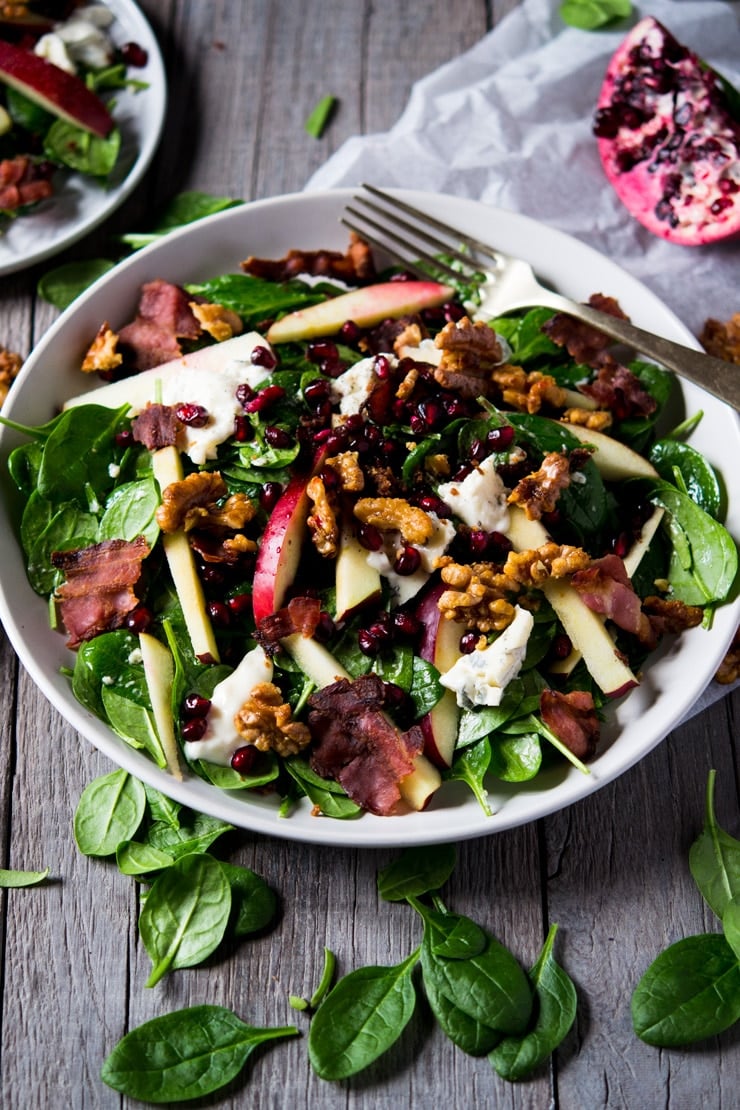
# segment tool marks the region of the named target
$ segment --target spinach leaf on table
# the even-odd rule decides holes
[[[80,852],[89,856],[105,856],[114,854],[120,843],[134,837],[144,817],[146,798],[143,785],[124,770],[120,769],[96,779],[86,787],[81,796],[74,815],[74,837]]]
[[[160,874],[150,889],[139,919],[139,930],[142,941],[153,963],[153,968],[146,985],[152,988],[172,969],[194,966],[208,957],[218,946],[223,938],[231,911],[231,887],[219,861],[205,852],[185,855]]]
[[[6,889],[27,887],[42,884],[49,874],[49,868],[39,871],[25,871],[0,868],[0,889]]]
[[[410,848],[379,872],[377,878],[378,892],[384,900],[392,902],[400,901],[438,890],[448,880],[454,869],[456,861],[456,850],[453,843]]]
[[[106,1059],[100,1076],[107,1085],[129,1097],[156,1104],[199,1098],[220,1089],[237,1076],[256,1047],[268,1041],[298,1034],[296,1027],[262,1028],[247,1025],[231,1011],[219,1006],[201,1005],[169,1013],[146,1022],[123,1037]]]
[[[263,878],[250,869],[242,866],[221,862],[221,866],[231,888],[232,904],[232,918],[230,922],[230,930],[238,938],[260,931],[274,920],[277,909],[277,898],[275,893],[268,885]]]
[[[594,30],[609,23],[613,20],[629,16],[633,10],[631,0],[564,0],[559,9],[559,13],[563,21],[571,26],[584,30]]]
[[[719,826],[716,820],[714,805],[714,791],[716,772],[711,769],[707,782],[705,823],[702,832],[690,848],[689,863],[691,873],[704,899],[717,916],[722,920],[727,906],[732,900],[740,897],[740,841],[732,837]]]

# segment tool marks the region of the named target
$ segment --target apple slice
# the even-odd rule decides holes
[[[617,481],[632,478],[645,478],[656,479],[660,476],[650,462],[638,453],[611,436],[573,424],[561,425],[585,444],[595,447],[592,458],[602,477],[608,481]]]
[[[272,324],[267,333],[267,340],[272,343],[282,343],[336,334],[347,320],[351,320],[361,327],[370,327],[389,317],[394,318],[443,304],[455,295],[451,287],[431,281],[410,281],[381,283],[361,288],[287,315]]]
[[[182,780],[182,775],[172,713],[172,690],[174,675],[174,661],[168,648],[155,637],[147,633],[140,633],[139,643],[147,686],[152,706],[158,736],[166,762],[167,768],[176,779]]]
[[[104,139],[114,127],[114,121],[102,100],[89,89],[81,79],[27,50],[6,41],[0,40],[0,80],[56,116]]]
[[[441,674],[447,673],[460,656],[460,629],[456,622],[443,619],[438,606],[438,600],[445,588],[443,584],[438,584],[426,593],[416,609],[416,615],[424,627],[419,653],[422,659],[432,663]],[[459,710],[454,692],[446,689],[441,699],[421,720],[425,753],[437,767],[448,768],[452,765],[458,734]]]
[[[363,606],[380,598],[382,591],[381,577],[379,571],[368,562],[368,551],[361,544],[352,530],[344,527],[341,531],[335,571],[336,609],[336,620],[341,621],[346,619]]]
[[[413,771],[399,782],[399,789],[402,797],[411,810],[420,811],[425,809],[433,796],[443,783],[439,769],[423,754],[416,755]]]
[[[310,505],[307,489],[309,476],[299,475],[291,479],[271,513],[264,531],[256,561],[252,589],[253,616],[256,624],[279,609],[294,578],[299,564]]]
[[[187,536],[182,529],[172,533],[162,533],[162,540],[165,553],[191,641],[193,652],[201,662],[219,662],[219,654],[211,621],[206,606],[201,582],[198,575],[194,558]],[[175,446],[168,446],[152,453],[153,474],[162,491],[171,483],[183,480],[183,472],[179,454]]]

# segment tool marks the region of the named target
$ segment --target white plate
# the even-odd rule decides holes
[[[106,5],[116,18],[107,32],[117,46],[133,41],[146,50],[148,58],[146,67],[129,69],[130,78],[148,83],[148,87],[137,93],[127,90],[115,91],[116,104],[113,114],[122,136],[121,154],[116,169],[106,184],[100,184],[74,171],[60,171],[55,177],[55,194],[40,204],[27,216],[21,216],[7,223],[0,234],[0,276],[23,269],[59,253],[94,229],[125,201],[137,185],[150,164],[161,135],[165,117],[166,99],[166,77],[159,46],[151,28],[136,4],[129,0],[106,0]]]
[[[0,614],[13,644],[31,677],[71,724],[119,765],[183,803],[246,828],[289,839],[370,847],[456,840],[483,835],[534,820],[586,796],[617,777],[650,751],[680,720],[714,675],[740,619],[740,600],[717,611],[712,631],[695,629],[676,639],[669,636],[647,669],[642,685],[610,709],[598,757],[586,776],[567,765],[515,788],[491,782],[492,818],[486,818],[470,793],[458,784],[445,784],[426,812],[389,818],[366,815],[352,822],[312,817],[308,803],[288,818],[280,818],[274,798],[222,791],[193,776],[180,784],[126,744],[76,702],[59,668],[71,661],[62,636],[49,630],[46,603],[28,587],[5,465],[8,451],[23,438],[3,428],[0,434],[0,471],[6,492],[0,507]],[[238,270],[238,262],[249,254],[277,258],[290,248],[346,247],[346,236],[337,219],[351,192],[341,191],[289,196],[232,209],[183,229],[132,256],[80,297],[57,321],[31,355],[12,390],[4,414],[24,424],[44,423],[64,400],[84,388],[79,362],[102,320],[116,328],[132,317],[140,285],[155,276],[181,283]],[[433,214],[532,262],[541,276],[565,293],[584,300],[595,290],[615,295],[637,323],[694,346],[690,333],[644,286],[583,244],[531,220],[467,200],[410,192],[401,194]],[[687,413],[703,408],[705,416],[691,440],[721,470],[729,492],[729,526],[734,536],[740,535],[740,429],[736,415],[726,406],[687,383],[683,391]]]

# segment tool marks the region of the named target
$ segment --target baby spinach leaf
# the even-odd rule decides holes
[[[376,673],[386,682],[393,683],[406,692],[410,690],[414,675],[414,651],[409,645],[397,645],[387,654],[378,656],[373,663],[372,670]]]
[[[35,493],[38,480],[38,474],[43,453],[42,444],[37,440],[32,440],[15,448],[8,457],[8,469],[13,482],[18,489],[27,499]]]
[[[414,898],[409,898],[409,902],[423,918],[425,933],[425,942],[429,947],[432,956],[461,960],[480,954],[488,945],[488,937],[484,930],[471,919],[463,915],[427,907]]]
[[[538,735],[530,731],[519,735],[491,737],[491,757],[489,771],[503,781],[512,782],[528,781],[535,777],[539,771],[542,763],[542,751]]]
[[[220,304],[238,313],[247,327],[256,325],[265,319],[322,301],[325,296],[299,281],[277,283],[257,278],[247,274],[227,274],[205,282],[186,286],[188,292],[204,297],[209,301]]]
[[[250,1055],[259,1044],[283,1037],[298,1035],[296,1027],[262,1028],[247,1025],[228,1009],[211,1005],[200,1005],[163,1015],[142,1024],[123,1037],[106,1059],[100,1076],[108,1086],[132,1098],[156,1104],[199,1098],[223,1087],[239,1073]]]
[[[723,916],[723,930],[724,936],[727,942],[732,949],[737,959],[740,961],[740,897],[735,897],[726,905]]]
[[[738,565],[738,553],[733,539],[722,525],[704,512],[691,498],[663,481],[655,483],[652,500],[667,509],[663,524],[667,530],[672,546],[668,576],[673,596],[687,604],[702,605],[725,599],[735,581]]]
[[[704,899],[716,915],[722,920],[727,906],[734,898],[740,897],[740,842],[728,834],[717,824],[714,806],[714,789],[716,772],[711,770],[708,777],[704,829],[689,850],[689,864],[691,873]]]
[[[304,125],[305,131],[311,136],[317,139],[321,137],[328,123],[336,108],[338,102],[336,97],[332,95],[327,95],[318,102],[309,115]]]
[[[528,1023],[532,1007],[532,993],[525,973],[509,950],[492,937],[488,937],[487,944],[483,951],[466,959],[449,959],[435,955],[432,946],[432,936],[426,929],[421,951],[424,982],[429,982],[433,991],[444,996],[458,1009],[476,1021],[501,1033],[518,1034],[524,1031]]]
[[[277,778],[280,770],[277,758],[273,753],[262,753],[249,774],[242,774],[227,766],[217,765],[203,760],[197,761],[197,767],[208,781],[224,790],[253,789],[273,781]]]
[[[151,231],[140,233],[130,233],[120,237],[121,241],[134,249],[138,249],[162,237],[174,229],[221,211],[241,205],[243,200],[215,196],[201,191],[185,191],[176,195],[167,205]]]
[[[28,871],[12,870],[0,868],[0,889],[18,888],[39,885],[48,877],[50,869],[48,867],[42,871]]]
[[[142,534],[152,548],[156,542],[160,531],[155,515],[160,502],[160,494],[152,476],[142,480],[125,483],[117,487],[109,496],[99,526],[99,540],[119,538],[130,541],[134,540]]]
[[[463,1051],[472,1056],[486,1055],[501,1039],[502,1034],[472,1017],[459,1008],[439,990],[437,980],[432,976],[427,974],[424,978],[424,990],[431,1010],[443,1031],[452,1042]]]
[[[260,931],[274,920],[277,909],[277,895],[258,874],[246,867],[222,862],[221,867],[230,885],[232,898],[232,919],[230,923],[230,931],[238,938]]]
[[[494,320],[491,325],[497,333],[504,336],[512,349],[511,361],[517,365],[523,365],[544,356],[560,356],[563,351],[542,331],[542,327],[553,315],[552,309],[537,307],[521,316]]]
[[[133,747],[146,750],[160,767],[166,767],[166,759],[155,727],[152,710],[118,693],[112,686],[102,685],[101,690],[102,701],[108,723],[118,735]]]
[[[53,503],[38,496],[30,499],[23,517],[22,532],[30,546],[27,550],[27,570],[29,581],[34,591],[44,596],[49,593],[58,585],[62,578],[62,573],[51,565],[52,552],[87,547],[97,540],[98,523],[96,517],[82,510],[73,503],[65,503],[55,509]],[[51,514],[45,527],[43,518],[47,512]],[[33,537],[33,529],[40,529]]]
[[[358,969],[342,978],[329,993],[318,1009],[311,1025],[309,1037],[309,1059],[316,1074],[326,1080],[340,1080],[355,1074],[370,1064],[392,1046],[404,1030],[415,1009],[416,995],[411,974],[420,954],[416,951],[399,965],[388,967],[372,966]]]
[[[113,128],[105,138],[96,135],[63,119],[56,119],[44,137],[44,154],[51,160],[76,170],[86,175],[99,178],[106,178],[115,167],[121,149],[121,136],[118,128]]]
[[[102,634],[82,644],[77,652],[72,679],[72,686],[75,697],[88,709],[103,720],[107,720],[102,693],[104,687],[114,687],[118,692],[144,706],[149,705],[149,701],[143,667],[130,661],[134,651],[138,646],[137,640],[127,631],[121,630]]]
[[[169,970],[193,966],[205,960],[215,949],[223,938],[231,911],[231,888],[220,863],[206,852],[186,854],[159,875],[151,887],[139,919],[139,932],[146,950],[152,960],[153,968],[146,985],[152,988]]]
[[[323,779],[314,772],[306,761],[294,758],[284,761],[284,767],[312,802],[326,816],[341,819],[352,819],[362,814],[362,808],[349,797],[339,783],[332,780]]]
[[[176,830],[180,824],[179,815],[182,809],[181,803],[176,802],[149,785],[145,784],[145,792],[150,815],[152,820],[161,822]]]
[[[74,835],[79,851],[88,856],[106,856],[114,854],[119,844],[134,837],[144,816],[146,797],[142,783],[123,770],[119,769],[96,779],[83,790],[74,815]]]
[[[379,872],[377,878],[378,892],[383,899],[391,902],[400,901],[440,889],[451,875],[456,863],[456,850],[454,844],[440,844],[406,849],[402,854]]]
[[[42,276],[37,285],[37,292],[40,297],[59,309],[64,309],[101,276],[114,267],[115,263],[109,259],[97,258],[71,262],[55,268]]]
[[[679,470],[687,493],[691,499],[713,518],[718,519],[720,514],[722,502],[722,493],[717,474],[703,455],[690,445],[673,439],[663,439],[657,441],[650,450],[648,458],[665,482],[674,484],[674,467]]]
[[[631,1006],[633,1026],[636,1033],[646,1043],[662,1047],[676,1047],[719,1034],[740,1019],[740,961],[724,937],[718,934],[704,934],[683,939],[665,949],[647,969],[633,993]]]
[[[172,855],[177,859],[189,854],[206,852],[215,840],[228,831],[232,830],[233,826],[216,818],[203,814],[195,813],[189,815],[189,821],[184,820],[175,827],[169,822],[155,821],[148,830],[145,839],[146,843]]]
[[[47,437],[38,478],[38,488],[41,495],[57,502],[76,502],[82,509],[89,510],[89,490],[102,502],[114,483],[110,468],[116,461],[114,450],[115,433],[128,406],[115,410],[94,404],[85,404],[65,410]]]
[[[408,692],[414,707],[414,716],[417,720],[431,710],[441,698],[444,692],[439,679],[439,672],[433,664],[414,654],[412,662],[412,673],[411,682]]]
[[[311,997],[308,1001],[309,1008],[316,1009],[322,1003],[330,988],[334,976],[336,965],[336,958],[333,952],[326,946],[324,948],[324,962],[321,976],[318,984]]]
[[[457,754],[451,767],[443,773],[443,778],[448,781],[461,781],[466,782],[477,799],[486,816],[493,816],[488,800],[488,793],[484,784],[485,776],[489,769],[491,758],[491,744],[487,737],[484,738],[465,748]]]
[[[550,929],[541,953],[529,976],[535,995],[536,1017],[533,1025],[521,1036],[504,1038],[490,1054],[490,1062],[500,1076],[508,1081],[517,1081],[526,1078],[547,1059],[568,1033],[576,1017],[577,997],[572,980],[554,959],[552,953],[557,928],[554,924]]]
[[[632,11],[631,0],[565,0],[560,6],[559,13],[564,23],[583,30],[594,30],[616,19],[624,18],[630,15]]]
[[[116,861],[119,871],[123,874],[134,876],[139,876],[162,870],[175,862],[173,856],[146,844],[132,840],[127,840],[120,843],[116,850]]]

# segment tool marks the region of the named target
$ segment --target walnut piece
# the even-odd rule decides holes
[[[561,416],[562,422],[585,427],[589,430],[603,431],[610,427],[613,421],[612,413],[607,410],[593,410],[577,407],[569,407]]]
[[[438,607],[444,619],[464,623],[482,633],[503,630],[511,623],[515,615],[515,607],[508,598],[517,593],[519,584],[490,563],[459,564],[442,559],[441,579],[448,588],[438,598]]]
[[[711,318],[706,320],[703,330],[699,338],[702,345],[708,353],[730,362],[740,364],[740,312],[733,314],[730,320],[724,323]]]
[[[347,492],[360,492],[364,487],[364,474],[359,465],[359,453],[355,451],[347,451],[326,459],[326,465],[336,472],[339,478],[341,489]]]
[[[539,588],[548,578],[561,578],[587,567],[591,564],[591,558],[583,549],[568,545],[561,545],[551,542],[536,549],[531,549],[520,552],[509,551],[503,572],[526,588]]]
[[[393,351],[399,358],[404,347],[418,347],[425,337],[419,323],[415,321],[410,321],[396,337],[393,344]]]
[[[474,398],[490,391],[492,369],[501,362],[501,349],[495,333],[488,325],[480,321],[474,323],[465,315],[459,321],[451,321],[435,336],[435,345],[442,350],[442,358],[434,373],[435,380],[442,386],[460,393],[464,397]]]
[[[715,676],[717,682],[723,684],[730,684],[735,682],[740,676],[740,626],[736,632],[732,643]]]
[[[189,531],[195,528],[217,531],[226,530],[237,531],[244,527],[255,515],[256,507],[242,492],[229,496],[221,506],[217,503],[228,495],[226,485],[219,471],[193,473],[182,480],[169,485],[162,491],[162,503],[157,510],[156,519],[163,533],[172,533],[181,529]]]
[[[304,749],[311,742],[311,734],[306,724],[293,720],[291,706],[283,701],[283,696],[276,684],[264,682],[256,685],[234,718],[234,724],[239,734],[248,744],[252,744],[260,751],[272,750],[282,757],[292,756]]]
[[[529,520],[540,519],[543,514],[551,512],[555,509],[561,491],[569,486],[571,481],[570,466],[568,456],[551,451],[543,457],[541,468],[522,478],[506,499],[510,503],[522,505]]]
[[[508,364],[493,371],[492,380],[501,388],[503,403],[514,409],[531,414],[539,412],[543,406],[554,408],[561,408],[565,405],[566,394],[551,375],[547,375],[537,371],[526,372],[521,368]]]
[[[398,385],[395,395],[398,400],[407,400],[411,395],[419,379],[419,371],[417,367],[412,366]]]
[[[426,543],[434,534],[434,523],[423,509],[412,505],[402,498],[384,497],[359,499],[354,508],[354,514],[361,522],[375,527],[382,531],[399,531],[405,542],[416,545]]]
[[[117,350],[118,336],[105,321],[100,327],[82,362],[81,368],[83,372],[110,371],[114,370],[123,362],[123,357]]]
[[[201,326],[202,330],[212,336],[217,342],[221,342],[241,333],[243,329],[242,321],[238,314],[220,304],[208,303],[189,302],[189,307]]]
[[[3,403],[15,378],[19,372],[23,361],[20,355],[5,348],[0,347],[0,406]]]
[[[307,495],[313,503],[313,507],[308,517],[307,522],[315,547],[321,555],[327,558],[334,558],[337,554],[339,538],[339,527],[335,505],[322,479],[318,476],[314,476],[310,480],[306,488]]]

